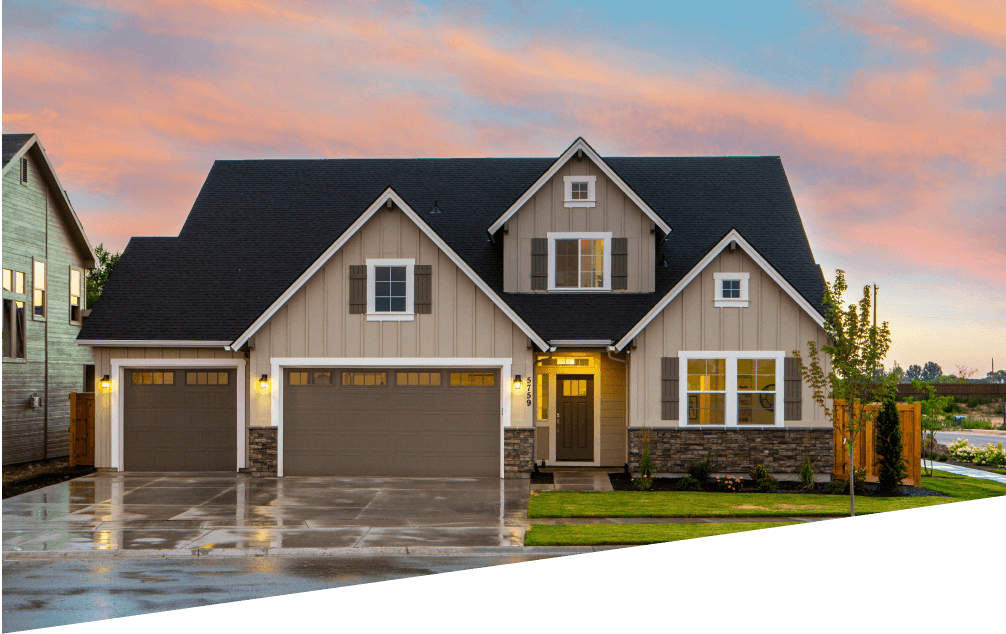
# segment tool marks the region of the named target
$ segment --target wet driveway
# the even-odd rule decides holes
[[[522,546],[524,536],[529,489],[528,479],[466,478],[441,479],[300,477],[264,478],[233,474],[98,473],[4,500],[2,525],[4,559],[31,553],[91,557],[112,554],[165,554],[210,554],[227,550],[254,554],[295,553],[305,549],[437,548]]]

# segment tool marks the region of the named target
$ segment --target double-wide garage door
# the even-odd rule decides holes
[[[124,467],[126,471],[236,471],[237,437],[236,370],[232,369],[154,369],[131,369],[123,371],[124,393],[123,423]]]
[[[283,391],[283,475],[396,476],[412,477],[500,476],[500,387],[498,370],[423,369],[419,370],[376,369],[359,370],[314,368],[285,370]]]

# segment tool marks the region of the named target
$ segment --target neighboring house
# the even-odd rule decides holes
[[[649,438],[658,473],[684,473],[690,463],[710,455],[716,472],[745,473],[754,463],[791,478],[809,454],[820,477],[830,478],[834,433],[790,356],[813,340],[823,345],[823,276],[814,259],[779,157],[602,158],[581,138],[557,159],[256,160],[215,162],[177,238],[132,238],[77,343],[94,347],[98,374],[110,376],[97,404],[97,466],[130,471],[244,470],[292,475],[498,476],[531,472],[533,464],[637,468],[644,436]]]
[[[96,257],[73,208],[36,134],[3,134],[2,237],[3,297],[3,465],[69,455],[69,392],[93,391],[93,355],[91,349],[74,344],[86,315],[85,270],[94,268]]]

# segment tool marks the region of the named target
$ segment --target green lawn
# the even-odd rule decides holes
[[[934,471],[934,475],[930,477],[923,476],[922,487],[951,496],[957,500],[971,500],[1006,495],[1006,484],[938,471]]]
[[[744,522],[738,523],[696,524],[607,524],[554,526],[550,525],[534,525],[528,529],[525,538],[525,546],[626,545],[638,545],[674,541],[789,525],[794,522]]]

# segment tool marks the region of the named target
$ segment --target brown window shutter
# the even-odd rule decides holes
[[[432,314],[432,265],[416,265],[414,268],[414,310],[416,314]]]
[[[349,265],[349,314],[365,314],[367,307],[367,265]]]
[[[666,357],[661,359],[661,397],[662,403],[661,420],[679,420],[679,358],[675,357]]]
[[[613,238],[611,249],[611,265],[612,269],[611,278],[611,286],[613,290],[627,290],[627,238]]]
[[[802,420],[802,387],[801,362],[798,358],[792,357],[786,357],[784,369],[784,420]]]
[[[531,241],[531,290],[547,290],[548,270],[548,238],[533,238]]]

